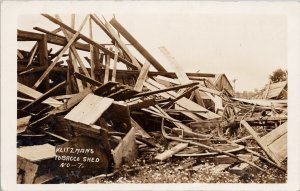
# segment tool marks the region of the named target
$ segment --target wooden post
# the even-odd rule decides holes
[[[116,43],[115,46],[115,51],[114,60],[113,67],[112,78],[112,82],[115,82],[116,80],[116,71],[117,67],[118,53],[118,48]]]
[[[74,53],[73,55],[71,49],[69,49],[70,62],[73,67],[73,69],[75,72],[79,72],[79,70],[76,59],[75,58]],[[82,82],[80,80],[76,79],[76,81],[78,89],[79,92],[83,91],[84,88]],[[71,28],[74,29],[75,27],[75,14],[71,14]],[[60,27],[60,28],[63,32],[67,39],[68,34],[71,35],[73,34],[68,33]]]
[[[95,66],[94,53],[94,49],[93,45],[90,44],[90,49],[91,65],[91,78],[94,79],[95,79]],[[90,16],[89,21],[89,36],[91,40],[93,40],[92,25],[92,20]]]
[[[42,66],[46,66],[50,65],[48,63],[48,57],[47,40],[47,35],[43,35],[41,40],[38,42],[39,54],[40,65]],[[48,75],[45,79],[44,86],[46,92],[50,87],[49,83],[49,79]]]
[[[110,61],[110,56],[109,55],[105,55],[105,70],[104,83],[107,83],[109,80],[109,75]]]

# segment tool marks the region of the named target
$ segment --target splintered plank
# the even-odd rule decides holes
[[[28,146],[22,147],[17,149],[17,155],[30,161],[34,162],[52,158],[56,157],[55,156],[55,147],[49,144],[42,144],[44,145],[40,145]]]
[[[137,157],[137,148],[135,134],[135,130],[136,129],[132,128],[131,129],[126,135],[120,142],[117,147],[113,150],[112,149],[112,153],[115,165],[115,168],[119,168],[120,167],[122,163],[132,163]]]
[[[33,89],[18,82],[17,85],[17,90],[22,93],[28,96],[36,99],[37,99],[44,95],[43,94]],[[41,103],[44,103],[50,105],[54,107],[59,107],[63,103],[59,101],[50,97],[51,98],[48,98]]]
[[[157,155],[155,158],[157,160],[162,161],[167,159],[171,157],[175,154],[184,149],[188,146],[188,143],[181,143],[177,144],[174,148],[173,146],[172,148],[167,150],[162,153]]]
[[[35,90],[36,89],[48,75],[50,72],[54,67],[63,55],[76,40],[79,34],[88,18],[88,15],[84,20],[80,26],[78,30],[72,37],[69,41],[68,43],[59,54],[53,62],[42,75],[37,81],[34,85]]]
[[[134,88],[134,90],[141,92],[143,87],[143,83],[144,83],[147,77],[148,72],[150,67],[150,63],[147,61],[146,61],[141,70],[135,85]]]
[[[79,122],[87,125],[94,124],[99,117],[110,107],[113,102],[113,99],[101,97],[90,93],[75,107],[65,116],[65,120],[66,119],[76,122]]]
[[[196,111],[202,111],[200,112],[194,112],[197,114],[207,119],[211,119],[220,118],[220,116],[219,115],[212,112],[194,102],[184,97],[175,102],[179,107],[179,109],[184,109]],[[149,83],[144,83],[144,85],[149,89],[150,87],[152,91],[166,88],[166,87],[153,80],[149,78],[145,81]],[[168,91],[163,94],[159,94],[163,97],[167,99],[170,98],[174,99],[179,96],[176,92],[172,91]],[[199,121],[202,119],[198,118],[198,120],[195,116],[191,116],[192,113],[185,112],[181,112],[184,114],[193,119],[197,121]]]

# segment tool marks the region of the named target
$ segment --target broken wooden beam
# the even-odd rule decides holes
[[[151,64],[152,65],[159,71],[166,72],[166,70],[150,53],[134,38],[119,22],[115,19],[117,18],[114,18],[110,20],[110,24],[130,43],[135,47],[135,49],[139,51]]]

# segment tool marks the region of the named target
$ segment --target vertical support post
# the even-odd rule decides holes
[[[42,40],[41,40],[38,42],[39,54],[40,65],[43,66],[49,66],[48,60],[48,56],[47,41],[47,36],[48,35],[44,34]],[[45,90],[45,91],[49,90],[50,87],[49,82],[49,77],[48,75],[45,79],[44,83],[42,84],[42,88],[46,89]]]
[[[116,80],[116,70],[117,66],[118,52],[118,48],[116,42],[115,45],[115,49],[114,53],[115,51],[114,60],[113,66],[112,77],[112,82],[115,82]]]
[[[108,82],[109,78],[109,74],[110,64],[110,55],[106,54],[105,57],[105,73],[104,80],[104,84]]]

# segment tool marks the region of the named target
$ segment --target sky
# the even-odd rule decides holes
[[[287,20],[285,15],[275,14],[207,14],[193,12],[185,12],[181,14],[168,13],[162,14],[120,13],[115,14],[116,19],[159,61],[168,71],[174,71],[172,67],[157,47],[165,46],[186,72],[220,73],[224,73],[232,83],[233,79],[236,79],[235,87],[237,91],[252,91],[255,89],[262,89],[268,82],[268,78],[271,73],[278,68],[287,69]],[[53,30],[59,27],[39,14],[20,15],[18,19],[18,29],[33,31],[33,27],[37,26],[49,30]],[[106,35],[97,25],[93,24],[93,32],[94,40],[100,43],[110,43],[110,39]],[[132,46],[128,46],[134,55],[143,63],[144,59]],[[76,15],[75,29],[78,28],[85,15]],[[62,20],[68,25],[70,22],[70,15],[61,15]],[[113,17],[114,13],[103,15],[108,22]],[[86,23],[82,33],[88,36],[88,26]],[[22,42],[18,45],[29,47],[33,45]],[[102,19],[102,15],[96,13]]]

